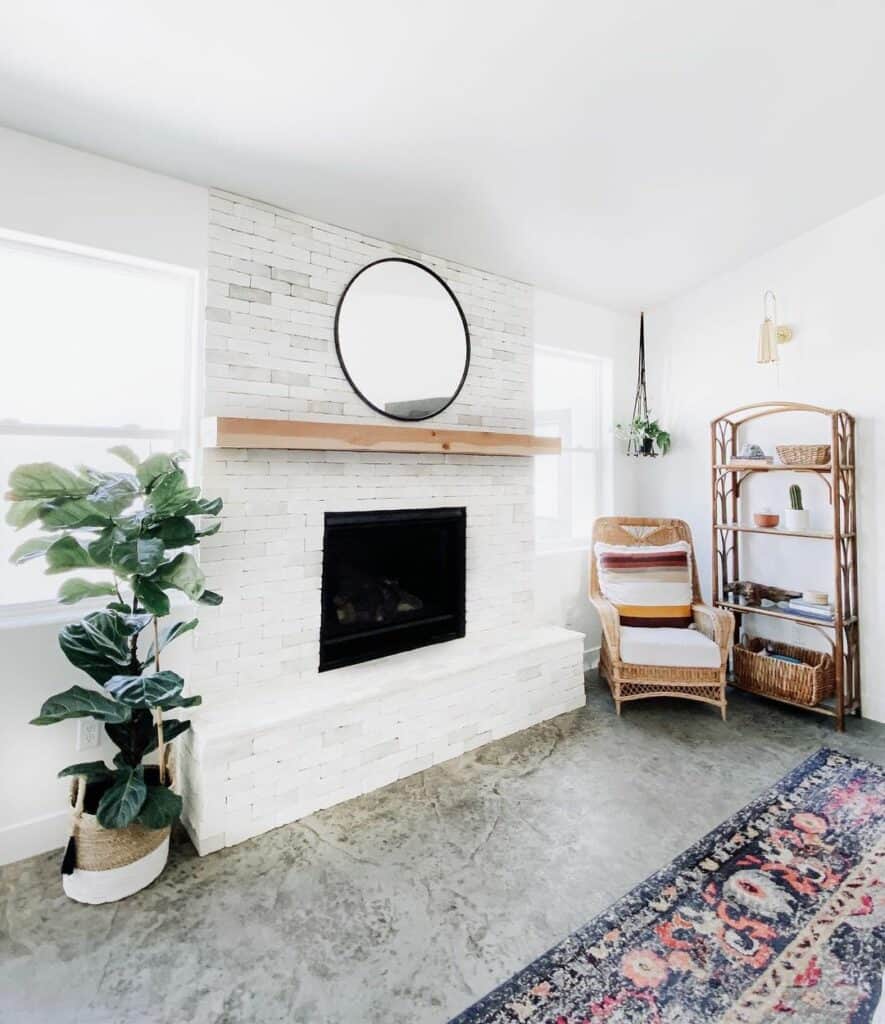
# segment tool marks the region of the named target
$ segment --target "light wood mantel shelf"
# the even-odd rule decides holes
[[[239,448],[402,453],[427,453],[490,456],[530,456],[561,453],[561,439],[532,435],[474,430],[443,429],[395,424],[323,422],[229,417],[213,417],[203,420],[203,446],[210,448]]]

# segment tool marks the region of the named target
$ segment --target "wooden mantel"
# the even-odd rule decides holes
[[[203,446],[211,448],[239,448],[401,453],[426,453],[498,456],[532,456],[544,454],[560,454],[561,439],[532,435],[474,430],[443,429],[397,424],[325,422],[225,417],[213,417],[203,421]]]

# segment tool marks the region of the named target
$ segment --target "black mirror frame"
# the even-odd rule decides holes
[[[443,278],[433,270],[418,261],[402,257],[387,257],[372,262],[363,267],[350,279],[340,297],[336,309],[334,321],[334,330],[336,354],[345,377],[355,393],[367,406],[385,417],[403,422],[418,422],[438,416],[453,404],[458,397],[465,383],[469,372],[471,357],[471,344],[469,328],[462,308],[455,294]],[[398,416],[379,408],[363,394],[349,374],[341,349],[339,333],[339,322],[342,306],[351,287],[362,274],[373,267],[386,262],[396,262],[410,264],[423,270],[437,280],[448,294],[455,306],[463,326],[465,341],[465,363],[463,372],[455,392],[446,404],[427,416],[415,417]]]

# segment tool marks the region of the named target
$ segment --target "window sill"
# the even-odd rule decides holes
[[[55,624],[66,624],[79,620],[91,612],[105,608],[105,603],[98,600],[85,600],[73,605],[65,605],[55,601],[34,602],[15,605],[0,606],[0,631],[10,629],[23,629]],[[194,603],[180,593],[170,597],[170,615],[193,607]]]

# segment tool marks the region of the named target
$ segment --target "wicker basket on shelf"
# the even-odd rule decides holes
[[[733,647],[734,685],[746,691],[793,701],[808,706],[815,706],[833,695],[835,691],[835,670],[833,658],[830,654],[768,639],[745,636],[741,643]],[[763,654],[766,649],[799,660],[803,664],[796,664]]]
[[[831,456],[831,446],[827,444],[802,444],[800,445],[777,445],[776,450],[779,458],[783,464],[795,466],[813,466],[829,464]]]

